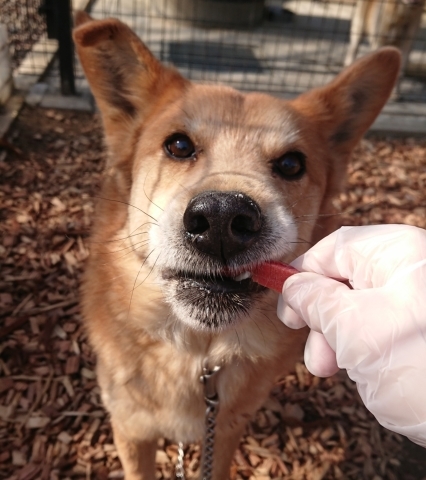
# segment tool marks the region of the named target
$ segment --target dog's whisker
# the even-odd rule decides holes
[[[188,331],[188,327],[187,329],[185,324],[183,328],[183,339],[184,345],[188,346],[189,345],[190,345],[189,341],[188,343],[186,337]],[[177,321],[176,322],[177,324]]]
[[[162,211],[164,211],[164,209],[163,209],[154,202],[147,194],[145,188],[146,181],[151,170],[152,170],[151,168],[145,177],[145,179],[143,185],[143,191],[146,197],[149,201],[151,203],[155,206]]]
[[[309,198],[311,197],[315,197],[313,196],[306,196],[302,195],[298,197],[294,203],[289,206],[290,209],[293,209],[295,205],[296,205],[303,199]]]
[[[186,191],[189,192],[189,189],[180,183],[178,183],[179,186]]]
[[[298,237],[297,240],[298,241],[294,243],[297,243],[306,244],[310,246],[313,246],[314,244],[313,242],[305,239],[301,237]]]
[[[301,195],[287,208],[292,209],[302,200],[304,200],[312,198],[316,199],[317,197],[318,196],[314,194],[312,195]],[[324,194],[323,198],[336,198],[336,195],[332,194]]]
[[[278,335],[279,333],[276,323],[272,321],[272,320],[265,312],[260,310],[260,313],[268,320],[271,325],[273,325],[273,326],[276,331]]]
[[[150,275],[154,269],[158,260],[160,256],[160,254],[159,254],[154,262],[154,263],[151,268],[149,272],[142,282],[138,285],[137,286],[136,288],[139,288],[146,280]]]
[[[103,242],[97,241],[90,241],[89,244],[99,244],[101,245],[109,243],[113,243],[117,242],[124,241],[133,237],[134,237],[141,235],[150,233],[147,230],[146,232],[142,232],[135,234],[131,234],[125,237],[112,240],[102,241]]]
[[[124,201],[114,199],[110,199],[103,197],[99,196],[95,196],[92,198],[95,198],[103,200],[126,205],[136,209],[150,218],[155,221],[158,226],[158,220],[154,217],[149,214],[138,207],[136,207],[136,206]]]
[[[128,274],[124,273],[123,274],[115,276],[111,278],[111,281],[114,281],[118,279],[126,276]],[[105,264],[101,264],[104,265],[108,265],[107,263],[103,263]]]
[[[131,248],[131,250],[130,250],[121,256],[116,259],[117,260],[123,259],[123,258],[132,253],[134,253],[139,250],[143,247],[149,243],[146,239],[144,242],[138,242],[142,244],[138,247],[133,249],[133,245],[121,250],[122,251],[127,250],[125,249]],[[105,255],[109,253],[117,253],[115,252],[99,252],[99,254]],[[103,265],[108,265],[106,264],[105,264]]]
[[[306,225],[321,226],[319,222],[318,223],[318,218],[312,218],[314,219],[306,220],[297,220],[299,221],[295,222],[296,224],[297,225]]]
[[[140,241],[118,250],[115,250],[107,252],[97,252],[101,255],[106,255],[118,253],[126,250],[130,249],[133,251],[138,250],[135,247],[142,245],[146,245],[148,242],[148,240],[144,240]]]
[[[278,329],[276,324],[275,323],[267,314],[269,314],[271,313],[271,309],[269,304],[268,304],[263,300],[259,300],[259,304],[261,305],[265,305],[269,307],[269,308],[262,309],[264,308],[258,308],[259,312],[260,313],[267,319],[270,324],[274,326],[274,327],[278,334]]]
[[[154,248],[145,258],[140,267],[137,275],[134,282],[133,287],[131,291],[130,297],[128,310],[127,313],[127,318],[129,317],[132,299],[133,299],[133,295],[138,278],[142,269],[146,263],[151,254],[156,250]]]
[[[234,328],[234,331],[237,338],[239,349],[240,351],[241,349],[241,344],[239,336],[236,328]]]
[[[312,217],[316,218],[321,217],[331,217],[344,215],[347,212],[333,212],[335,213],[316,214],[311,214],[301,215],[294,217],[296,220],[300,218]]]
[[[261,329],[255,320],[254,318],[253,321],[255,325],[259,331],[262,336],[263,340],[265,346],[267,346],[266,344],[266,340],[263,333]]]
[[[138,230],[144,226],[147,225],[151,225],[159,227],[158,223],[154,222],[147,221],[140,225],[131,232],[130,235],[132,235]]]

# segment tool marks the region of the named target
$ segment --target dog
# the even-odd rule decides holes
[[[248,420],[262,406],[278,376],[287,373],[301,356],[307,329],[292,331],[276,318],[277,294],[253,282],[249,273],[253,266],[269,260],[291,261],[336,227],[331,215],[333,196],[341,190],[350,153],[388,99],[399,71],[400,53],[390,46],[359,60],[328,85],[304,94],[289,102],[258,93],[243,94],[227,86],[194,84],[180,75],[175,69],[161,65],[129,27],[115,19],[93,20],[87,14],[78,13],[73,36],[82,65],[102,115],[108,158],[93,226],[91,253],[82,287],[82,307],[89,338],[97,356],[97,373],[104,404],[110,413],[115,443],[127,480],[155,479],[155,453],[160,436],[187,443],[202,439],[206,420],[203,387],[198,380],[204,365],[221,366],[216,383],[220,407],[216,422],[212,479],[227,479],[234,452]]]
[[[354,15],[351,25],[350,38],[350,42],[344,62],[344,66],[348,66],[355,60],[362,38],[366,36],[373,50],[388,45],[393,46],[399,49],[402,55],[401,70],[401,75],[405,72],[415,36],[420,26],[425,0],[358,0],[356,4]],[[397,87],[397,95],[399,95],[399,81]]]

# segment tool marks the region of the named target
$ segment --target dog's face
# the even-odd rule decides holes
[[[249,273],[253,266],[268,260],[290,261],[331,230],[332,225],[328,216],[331,199],[341,186],[348,156],[360,137],[373,121],[390,94],[399,69],[399,55],[395,49],[385,49],[358,62],[327,87],[310,92],[291,102],[287,102],[261,94],[243,94],[227,87],[196,85],[184,79],[175,71],[161,66],[128,28],[116,20],[93,21],[81,14],[75,38],[80,58],[103,115],[107,141],[110,151],[110,166],[119,180],[114,180],[116,201],[129,203],[125,224],[137,263],[154,269],[173,312],[178,319],[196,329],[222,329],[261,309],[268,291],[251,280]]]
[[[150,260],[160,272],[161,280],[173,310],[181,320],[197,328],[219,328],[244,317],[267,291],[247,277],[251,267],[266,260],[294,258],[299,246],[309,245],[313,227],[320,207],[318,202],[324,194],[326,183],[326,170],[314,162],[307,164],[314,156],[306,142],[296,113],[283,103],[264,95],[245,95],[224,87],[201,86],[190,84],[168,108],[157,113],[142,132],[136,149],[130,204],[140,206],[141,210],[131,209],[129,213],[130,232],[138,232],[146,222],[146,211],[158,221],[158,225],[150,225],[148,251],[153,251]],[[133,237],[136,246],[139,238]]]

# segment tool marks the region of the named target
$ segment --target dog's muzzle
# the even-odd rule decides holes
[[[225,327],[247,315],[254,301],[266,292],[264,288],[251,280],[250,267],[258,261],[259,251],[265,249],[264,241],[266,226],[266,221],[259,206],[252,198],[241,192],[205,191],[192,198],[187,205],[183,216],[181,237],[188,261],[186,269],[164,269],[161,277],[166,281],[169,288],[170,303],[174,306],[180,318],[200,328],[216,329]]]

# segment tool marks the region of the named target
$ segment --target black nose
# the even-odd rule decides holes
[[[195,196],[189,203],[184,214],[183,221],[188,238],[199,251],[226,261],[248,249],[260,236],[262,224],[261,209],[255,201],[241,192],[230,192],[208,191]]]

